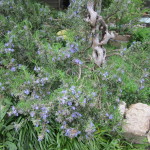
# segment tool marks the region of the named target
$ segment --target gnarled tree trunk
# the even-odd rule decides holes
[[[92,39],[92,45],[93,53],[92,55],[95,63],[99,66],[100,66],[105,62],[106,54],[106,50],[103,45],[107,44],[108,40],[115,37],[114,33],[108,31],[108,27],[104,20],[103,21],[103,17],[98,14],[95,10],[97,2],[96,0],[90,0],[87,4],[87,9],[89,14],[87,19],[85,20],[90,23],[91,27]],[[100,6],[99,10],[101,11],[101,4],[102,0],[100,0],[98,3]]]

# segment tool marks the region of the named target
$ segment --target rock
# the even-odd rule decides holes
[[[126,119],[124,119],[124,122],[122,127],[124,131],[124,135],[127,140],[131,142],[139,144],[150,143],[150,106],[140,103],[136,103],[138,104],[132,104],[129,108],[125,113]]]
[[[128,42],[131,38],[131,35],[116,35],[115,40],[120,41],[124,41]]]
[[[126,41],[122,41],[111,39],[109,40],[109,44],[116,47],[117,48],[121,48],[122,45],[127,45],[128,42]]]
[[[118,48],[119,48],[123,45],[127,45],[128,41],[131,39],[131,35],[118,35],[116,32],[115,37],[114,39],[110,39],[109,42],[109,44],[114,46]]]

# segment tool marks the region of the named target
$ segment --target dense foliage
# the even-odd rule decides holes
[[[150,90],[148,81],[149,71],[149,45],[148,36],[150,32],[146,29],[138,29],[134,31],[132,40],[119,51],[119,55],[113,55],[107,58],[107,63],[101,68],[96,67],[89,56],[91,52],[88,41],[90,28],[84,20],[86,13],[86,1],[76,1],[72,3],[66,12],[52,10],[47,6],[33,0],[2,0],[0,3],[0,68],[0,149],[19,150],[31,149],[44,150],[80,150],[85,149],[89,150],[110,149],[125,149],[126,146],[131,148],[134,147],[122,139],[121,128],[121,118],[119,115],[117,107],[120,101],[126,101],[128,105],[132,103],[141,102],[149,104],[149,96]],[[115,47],[107,45],[108,53],[111,53]],[[111,4],[106,6],[112,8]]]

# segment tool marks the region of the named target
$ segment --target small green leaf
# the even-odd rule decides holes
[[[1,105],[0,106],[0,121],[2,121],[2,120],[6,114],[9,108],[5,106]]]
[[[4,143],[8,149],[9,150],[17,150],[17,147],[14,143],[7,141]]]

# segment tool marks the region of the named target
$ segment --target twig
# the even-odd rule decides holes
[[[71,69],[68,69],[66,72],[67,75],[69,75],[69,71],[71,71]]]
[[[120,9],[120,7],[117,7],[118,6],[120,6],[119,1],[116,3],[116,8],[117,9],[113,9],[116,11],[108,15],[105,19],[106,21],[111,17],[117,13]]]
[[[121,49],[118,49],[109,51],[107,52],[116,52],[121,51]]]
[[[120,9],[119,8],[115,10],[115,12],[109,15],[105,18],[106,21],[111,17],[117,13]]]
[[[79,81],[81,77],[82,69],[81,71],[81,66],[79,64],[79,72],[77,81]]]
[[[82,49],[79,53],[81,54],[86,52],[84,51],[86,51],[91,48],[92,44],[89,45],[91,46],[86,47],[88,48]]]
[[[127,57],[125,55],[125,59],[129,59],[127,60],[132,63],[132,64],[143,72],[143,70],[137,65]]]
[[[62,20],[64,19],[51,19],[57,21]]]
[[[106,58],[114,55],[117,55],[122,57],[122,55],[118,53],[114,53],[114,54],[107,55]]]

